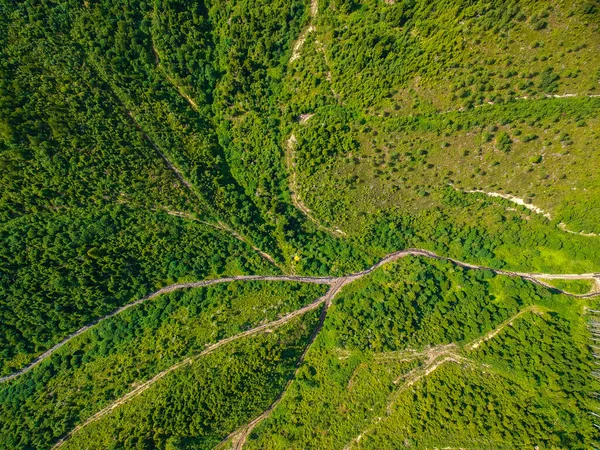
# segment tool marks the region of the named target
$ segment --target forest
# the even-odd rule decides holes
[[[599,382],[589,376],[592,364],[588,356],[589,331],[582,301],[553,293],[529,283],[484,272],[454,268],[448,263],[432,263],[414,259],[407,259],[379,270],[341,293],[297,378],[277,411],[257,427],[247,442],[249,448],[291,449],[296,448],[432,448],[448,445],[482,448],[509,448],[538,445],[542,448],[587,448],[597,440],[592,416],[584,411],[598,408],[589,393]],[[597,299],[587,307],[596,307]]]
[[[219,0],[85,0],[0,0],[0,437],[0,449],[91,448],[427,448],[443,446],[490,448],[590,448],[600,435],[590,412],[599,411],[593,363],[597,277],[542,279],[501,274],[497,270],[550,274],[600,274],[600,151],[600,58],[600,1],[493,0]],[[436,254],[418,253],[374,266],[385,257],[409,248]]]
[[[239,282],[233,284],[219,285],[173,293],[107,320],[62,348],[49,359],[8,386],[0,386],[0,421],[3,425],[0,435],[0,448],[14,448],[19,445],[34,448],[44,448],[65,433],[82,419],[126,393],[128,387],[148,379],[183,359],[200,353],[206,346],[254,327],[263,322],[268,322],[310,303],[323,292],[323,287],[289,283]],[[27,423],[11,422],[14,416],[28,417]]]

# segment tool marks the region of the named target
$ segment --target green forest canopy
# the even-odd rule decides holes
[[[498,269],[551,273],[600,273],[599,113],[600,109],[600,2],[568,2],[364,0],[83,1],[0,1],[0,374],[16,371],[83,326],[171,284],[249,274],[274,275],[340,276],[366,269],[388,253],[411,247],[428,249],[446,257]],[[120,433],[136,435],[124,447],[210,448],[269,406],[300,364],[300,372],[282,403],[246,443],[283,448],[345,446],[396,390],[391,375],[420,369],[422,362],[397,363],[390,372],[374,363],[378,354],[454,344],[462,346],[529,306],[542,309],[519,319],[523,324],[474,354],[453,353],[493,368],[491,377],[447,365],[412,390],[399,393],[399,407],[359,443],[365,447],[442,445],[429,436],[440,436],[457,446],[479,445],[480,428],[459,432],[461,417],[442,400],[460,388],[467,392],[462,410],[488,423],[485,445],[542,445],[566,448],[588,447],[597,437],[588,412],[597,406],[584,396],[594,388],[583,306],[594,308],[593,300],[570,300],[521,280],[491,277],[488,271],[462,271],[451,263],[412,261],[397,265],[395,280],[379,284],[384,268],[341,292],[324,321],[324,328],[302,364],[301,358],[314,324],[265,345],[269,352],[255,356],[265,335],[255,336],[231,352],[254,377],[242,386],[249,392],[233,408],[250,408],[253,414],[231,412],[221,425],[179,422],[163,426],[150,418],[141,429],[125,414],[105,420],[123,422]],[[1,387],[0,415],[6,448],[47,448],[81,421],[172,363],[200,351],[203,345],[269,321],[323,296],[325,287],[286,285],[271,288],[257,282],[235,294],[229,287],[169,294],[137,306],[80,336],[33,370]],[[315,389],[316,399],[343,394],[319,381],[319,366],[343,386],[349,359],[365,381],[355,399],[320,405],[313,419],[332,420],[331,433],[321,439],[309,421],[298,431],[303,389]],[[173,392],[193,380],[218,391],[218,376],[201,370],[165,380],[155,391]],[[352,410],[348,425],[334,425],[333,416],[362,403],[373,405],[373,411]],[[158,329],[170,336],[169,355],[155,364],[150,356],[161,347]],[[152,390],[144,394],[152,405],[143,414],[179,407],[176,398],[161,406]],[[506,373],[522,373],[511,399],[505,399]],[[590,281],[555,283],[558,288],[584,294]],[[445,411],[442,429],[426,418],[438,409]],[[483,416],[490,403],[504,405],[500,415]],[[96,354],[88,340],[107,330]],[[85,387],[85,395],[68,387],[69,376]],[[124,362],[137,354],[145,364],[134,369]],[[519,351],[538,362],[535,368],[523,366]],[[540,412],[539,421],[519,407],[520,403]],[[190,402],[214,401],[189,391]],[[579,351],[571,353],[563,342],[573,342]],[[189,314],[209,317],[185,322]],[[378,392],[361,392],[370,382]],[[521,198],[527,207],[517,205],[509,199]],[[215,361],[229,358],[223,348]]]

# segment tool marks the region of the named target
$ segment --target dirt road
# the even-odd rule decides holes
[[[329,307],[333,299],[342,287],[347,283],[345,279],[341,279],[332,285],[325,297],[325,303],[319,319],[319,322],[313,331],[304,350],[297,363],[296,369],[287,382],[283,390],[277,398],[262,414],[240,429],[229,435],[222,443],[232,440],[234,450],[241,450],[252,430],[267,418],[284,397],[290,385],[294,381],[308,351],[315,339],[323,327]]]
[[[6,381],[30,370],[75,336],[79,335],[101,320],[113,316],[126,309],[162,294],[181,289],[199,287],[235,281],[289,281],[319,284],[326,284],[331,286],[327,293],[312,303],[288,314],[278,320],[261,325],[208,346],[205,350],[174,365],[156,375],[92,416],[58,441],[54,448],[58,448],[72,435],[87,425],[99,419],[143,392],[166,375],[235,340],[279,327],[293,319],[324,304],[319,323],[313,332],[305,349],[298,362],[298,367],[281,394],[265,412],[248,424],[228,437],[234,444],[234,448],[241,449],[252,430],[261,422],[267,418],[284,396],[307,352],[323,325],[329,308],[335,296],[345,286],[368,275],[383,265],[407,256],[419,256],[441,260],[447,260],[465,268],[490,270],[501,275],[520,277],[536,282],[536,277],[548,278],[548,274],[525,273],[504,271],[471,264],[440,256],[428,250],[416,249],[406,249],[388,255],[370,268],[346,276],[336,277],[276,276],[263,276],[255,275],[231,277],[188,283],[184,283],[167,286],[131,304],[125,306],[97,321],[81,329],[45,353],[28,366],[17,373],[5,377],[0,381]],[[400,377],[405,379],[403,386],[409,386],[447,362],[464,363],[468,360],[454,352],[455,344],[429,350],[427,354],[427,362],[424,367],[417,369],[407,377]],[[523,314],[530,311],[536,311],[536,307],[528,307],[467,347],[473,350],[484,341],[493,338],[503,327]],[[555,279],[596,279],[600,274],[550,274]],[[575,297],[582,297],[600,295],[598,292],[582,295],[570,294],[555,288],[553,289]]]
[[[142,298],[124,306],[94,321],[71,334],[35,359],[28,365],[14,373],[0,378],[0,383],[11,380],[29,371],[46,359],[68,342],[102,321],[110,318],[128,309],[160,295],[182,289],[203,287],[215,284],[239,281],[284,281],[333,285],[340,281],[344,285],[362,278],[382,266],[389,263],[408,256],[419,256],[439,260],[449,261],[461,267],[476,270],[488,270],[500,275],[515,277],[519,277],[555,291],[574,297],[583,298],[588,298],[600,295],[594,288],[592,292],[585,294],[574,294],[554,287],[542,281],[544,279],[561,279],[570,280],[579,279],[600,280],[600,273],[566,274],[529,273],[503,270],[463,262],[452,258],[440,256],[429,250],[412,248],[392,253],[386,256],[373,266],[365,270],[341,277],[321,277],[286,275],[272,276],[255,275],[237,276],[186,283],[178,283],[164,287]]]
[[[313,310],[323,304],[329,305],[332,298],[338,290],[334,285],[326,294],[310,304],[290,313],[279,319],[259,326],[209,345],[201,352],[193,356],[189,357],[161,372],[132,390],[108,406],[99,411],[82,423],[78,425],[71,431],[59,440],[52,448],[58,448],[74,434],[86,426],[98,420],[123,404],[136,397],[170,373],[184,366],[192,363],[196,360],[210,353],[227,344],[236,340],[263,332],[272,330],[280,327],[293,319],[302,315],[309,311]],[[324,320],[323,312],[318,327],[314,330],[310,343],[314,339]]]

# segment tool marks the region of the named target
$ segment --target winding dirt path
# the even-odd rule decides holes
[[[193,193],[195,194],[196,192],[193,187],[182,174],[181,170],[177,167],[171,162],[154,142],[147,133],[143,130],[141,126],[134,117],[132,111],[127,111],[127,114],[130,118],[136,127],[140,132],[144,138],[150,145],[160,156],[163,160],[165,164],[175,175],[181,182],[185,186]]]
[[[545,94],[542,98],[538,97],[532,97],[524,96],[513,98],[517,101],[528,100],[539,100],[543,98],[572,98],[576,97],[595,98],[600,97],[600,94],[586,94],[569,93],[565,94]],[[495,105],[496,103],[492,101],[486,101],[486,102],[474,106],[474,108],[478,108],[489,105]],[[451,110],[446,112],[451,112],[455,110]]]
[[[477,348],[484,342],[494,338],[498,334],[507,326],[520,317],[529,312],[538,314],[543,313],[544,309],[536,305],[531,305],[524,308],[489,332],[469,343],[462,346],[453,343],[431,347],[420,352],[409,350],[379,355],[380,359],[399,359],[408,361],[423,357],[426,359],[422,366],[413,369],[406,373],[399,376],[393,383],[397,385],[402,381],[400,387],[390,395],[386,408],[387,417],[393,413],[392,409],[400,394],[447,363],[452,363],[479,368],[490,369],[489,365],[470,359],[460,354],[461,350],[471,351]],[[359,443],[363,436],[371,432],[384,417],[379,416],[373,419],[368,427],[362,431],[344,447],[344,450],[350,450],[354,445]]]
[[[203,287],[215,284],[239,281],[284,281],[319,284],[327,284],[332,286],[338,282],[342,282],[342,287],[367,275],[386,264],[408,256],[418,256],[438,260],[451,262],[461,267],[476,270],[488,270],[500,275],[522,278],[542,286],[556,292],[578,298],[589,298],[600,295],[595,289],[586,294],[575,294],[562,290],[542,281],[544,279],[564,279],[568,280],[579,279],[600,280],[600,273],[568,274],[554,274],[530,273],[501,270],[463,262],[452,258],[441,256],[429,250],[410,248],[389,254],[371,267],[362,271],[340,277],[322,277],[287,275],[248,275],[228,277],[184,283],[178,283],[166,286],[133,302],[123,306],[108,314],[88,324],[71,334],[35,359],[25,367],[11,374],[0,378],[0,383],[11,380],[29,371],[46,359],[71,340],[80,335],[100,322],[110,318],[128,309],[160,295],[182,289]]]
[[[180,96],[184,98],[195,111],[198,111],[199,109],[197,104],[185,91],[169,74],[165,68],[161,64],[161,57],[159,52],[153,41],[152,45],[152,49],[155,56],[155,64],[157,69],[162,73],[169,83],[173,86]]]
[[[293,374],[288,380],[283,390],[274,402],[259,416],[246,425],[235,431],[225,438],[220,445],[230,441],[233,445],[233,450],[241,450],[250,434],[260,423],[266,419],[277,406],[285,396],[291,384],[295,380],[307,353],[323,326],[330,306],[333,299],[342,287],[347,284],[346,280],[342,279],[332,285],[325,297],[327,297],[317,325],[310,337],[306,346],[297,363],[296,369]]]
[[[461,364],[464,366],[481,366],[481,364],[467,358],[457,353],[458,347],[454,344],[448,344],[434,347],[428,350],[428,354],[427,359],[423,366],[416,368],[397,378],[393,383],[396,384],[403,380],[404,381],[398,389],[392,393],[386,407],[386,411],[387,417],[393,413],[392,408],[398,396],[407,389],[422,379],[428,376],[439,368],[447,363]],[[345,446],[343,450],[350,450],[354,445],[359,443],[363,436],[370,433],[384,417],[379,416],[374,418],[371,423]]]
[[[444,364],[448,362],[461,363],[473,363],[473,361],[454,352],[450,351],[443,351],[435,357],[428,359],[423,367],[410,372],[394,382],[396,385],[401,379],[406,380],[395,394],[399,394],[422,379],[428,376]],[[388,407],[388,414],[392,414],[391,403]]]
[[[173,86],[180,96],[184,98],[195,111],[199,110],[197,103],[188,95],[178,82],[176,82],[174,78],[170,76],[167,70],[161,64],[162,59],[159,51],[155,43],[153,34],[152,29],[156,22],[157,13],[156,6],[156,1],[154,4],[152,15],[152,24],[149,29],[150,31],[150,38],[152,45],[152,50],[154,54],[155,58],[155,63],[157,70],[161,71],[169,83]]]
[[[300,58],[300,52],[309,33],[315,31],[315,26],[314,28],[313,22],[316,17],[318,13],[318,0],[311,0],[310,11],[310,20],[308,25],[306,29],[302,31],[293,47],[292,54],[290,58],[289,63],[291,63],[296,60]]]
[[[82,423],[77,426],[58,441],[52,448],[59,448],[75,433],[90,424],[98,420],[120,406],[132,399],[138,396],[154,384],[167,375],[184,366],[189,364],[231,342],[263,332],[267,332],[280,327],[293,319],[313,310],[324,303],[328,305],[332,297],[337,291],[333,286],[326,294],[307,306],[290,313],[279,319],[256,327],[241,333],[224,339],[208,346],[201,352],[193,356],[187,358],[161,372],[132,390],[108,406],[99,411]],[[318,327],[314,330],[310,343],[312,341],[322,326],[322,322],[320,322]],[[323,312],[320,317],[324,320]]]
[[[470,351],[476,349],[483,343],[494,338],[498,334],[507,326],[511,325],[513,321],[525,314],[531,312],[538,314],[544,313],[544,309],[536,305],[531,305],[523,309],[513,316],[506,320],[500,324],[493,330],[492,330],[485,335],[464,346],[465,349]]]
[[[294,149],[297,143],[296,136],[292,133],[289,138],[286,145],[286,159],[289,176],[289,188],[293,205],[299,210],[320,229],[338,237],[348,235],[338,227],[330,228],[324,225],[316,218],[312,215],[312,211],[304,204],[298,194],[298,186],[295,168],[295,158]],[[303,46],[309,33],[317,31],[313,23],[318,13],[318,0],[311,0],[310,11],[310,20],[306,29],[302,31],[293,47],[293,51],[288,63],[289,65],[301,57],[300,53]],[[317,50],[321,52],[324,56],[327,68],[329,65],[323,44],[317,41]],[[315,114],[311,113],[301,115],[300,124],[304,124]],[[331,84],[331,70],[327,75],[327,79]],[[331,90],[335,98],[340,99],[331,86]]]
[[[194,187],[185,177],[180,169],[163,153],[159,147],[144,130],[127,106],[119,94],[108,80],[108,76],[105,70],[100,67],[95,60],[88,58],[97,71],[102,74],[105,81],[110,86],[117,100],[125,110],[127,115],[135,126],[140,132],[144,138],[155,151],[162,159],[167,167],[188,190],[200,200],[200,202],[205,203],[205,199],[196,191]],[[279,268],[284,273],[286,272],[275,260],[272,256],[255,246],[246,238],[238,233],[226,224],[220,221],[218,225],[208,222],[203,222],[186,213],[166,210],[168,214],[194,220],[227,232],[237,239],[245,243],[255,250],[262,257]],[[157,67],[160,63],[160,57],[157,49],[153,47]],[[183,94],[182,95],[187,98],[191,105],[197,110],[197,105]],[[0,377],[0,383],[4,380]]]
[[[526,203],[524,199],[509,194],[505,194],[494,192],[490,192],[477,189],[467,190],[461,192],[469,193],[482,194],[491,197],[504,199],[521,206],[537,214],[541,215],[549,220],[552,220],[552,216],[550,212],[544,210],[532,204]],[[600,234],[591,232],[578,232],[570,230],[564,222],[560,222],[558,226],[562,231],[573,234],[589,237],[598,237]],[[457,190],[461,191],[453,186]]]
[[[279,264],[276,261],[272,256],[253,244],[246,238],[238,233],[222,221],[215,223],[201,220],[194,216],[193,214],[185,212],[163,209],[167,214],[178,217],[197,222],[227,233],[250,247],[264,259],[279,269],[285,274],[287,271]]]
[[[181,171],[176,165],[171,162],[144,130],[140,124],[136,119],[133,113],[127,105],[124,99],[124,94],[115,86],[110,82],[110,78],[105,68],[92,57],[88,54],[86,59],[99,75],[102,80],[110,87],[115,99],[122,107],[131,121],[150,145],[163,160],[168,169],[171,170],[184,186],[186,186],[189,190],[203,201],[191,185],[183,175]]]
[[[293,48],[292,54],[290,58],[289,63],[291,63],[300,58],[300,52],[309,33],[315,31],[315,28],[311,23],[301,34],[298,39]]]
[[[273,257],[256,246],[252,243],[245,237],[241,235],[225,223],[221,221],[218,222],[218,227],[231,234],[235,238],[245,243],[249,246],[263,258],[272,264],[277,267],[284,273],[286,273],[286,271],[283,267],[279,265]]]
[[[293,319],[324,304],[319,321],[298,361],[296,369],[279,396],[260,416],[227,437],[223,443],[231,439],[235,449],[241,449],[254,428],[269,416],[274,409],[284,397],[297,374],[308,350],[323,326],[329,307],[337,294],[345,286],[371,273],[383,265],[407,256],[421,256],[441,260],[447,260],[465,268],[491,270],[500,275],[515,276],[534,281],[540,274],[528,274],[496,270],[461,262],[450,258],[441,257],[430,251],[418,249],[408,249],[389,254],[371,267],[362,271],[340,277],[270,276],[249,275],[178,284],[167,286],[135,302],[121,308],[74,333],[38,358],[33,363],[21,370],[0,380],[6,381],[30,370],[74,337],[79,335],[98,322],[159,295],[180,289],[200,287],[220,283],[248,280],[263,281],[291,281],[318,284],[328,284],[330,288],[327,293],[312,303],[288,314],[277,320],[267,323],[207,346],[205,350],[196,355],[187,358],[154,376],[108,406],[99,411],[61,438],[53,448],[58,448],[75,433],[91,423],[96,421],[143,392],[168,374],[233,341],[259,333],[268,331],[281,326]],[[437,346],[419,353],[412,353],[415,357],[426,356],[427,360],[424,366],[413,370],[395,381],[405,380],[398,393],[434,371],[446,362],[467,363],[471,361],[455,352],[457,348],[456,343],[443,346]],[[475,349],[481,342],[493,338],[509,323],[527,312],[536,310],[535,305],[526,308],[498,326],[497,328],[468,346],[469,349]],[[600,274],[552,274],[553,277],[566,279],[597,278]],[[600,295],[598,292],[581,295],[567,293],[555,288],[555,290],[576,297]],[[393,401],[388,404],[388,413]],[[541,274],[546,279],[549,274]]]
[[[521,198],[508,194],[504,194],[500,193],[483,191],[484,190],[473,189],[475,190],[466,190],[463,192],[470,193],[478,193],[486,195],[490,197],[501,198],[508,200],[518,205],[522,206],[531,211],[535,213],[543,216],[551,220],[551,214],[532,204],[527,203]]]
[[[183,289],[204,287],[217,284],[239,281],[292,281],[317,284],[331,284],[335,278],[304,277],[288,276],[272,276],[249,275],[245,276],[237,276],[193,282],[175,284],[164,287],[152,293],[133,302],[123,306],[108,314],[86,325],[68,336],[64,339],[36,358],[28,365],[21,369],[9,375],[4,376],[0,379],[0,383],[9,381],[31,370],[42,362],[70,341],[101,322],[117,315],[129,309],[161,295]]]
[[[419,373],[426,372],[429,367],[434,365],[434,362],[441,357],[448,355],[454,355],[458,348],[456,344],[452,343],[451,344],[435,346],[414,354],[412,358],[425,358],[426,361],[423,367],[418,367],[396,378],[393,383],[396,384],[403,380],[405,381],[403,387],[409,386],[415,383],[420,378]]]
[[[297,178],[295,167],[295,154],[294,150],[298,140],[292,132],[287,142],[286,149],[286,159],[289,175],[289,188],[293,205],[299,210],[321,230],[338,237],[346,236],[345,232],[338,228],[330,228],[324,225],[312,215],[312,211],[305,205],[297,193],[298,189]]]

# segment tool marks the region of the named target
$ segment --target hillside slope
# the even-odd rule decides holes
[[[0,448],[307,448],[381,448],[482,447],[590,448],[598,439],[600,407],[595,367],[600,277],[600,3],[534,0],[195,0],[0,1],[0,414]]]

